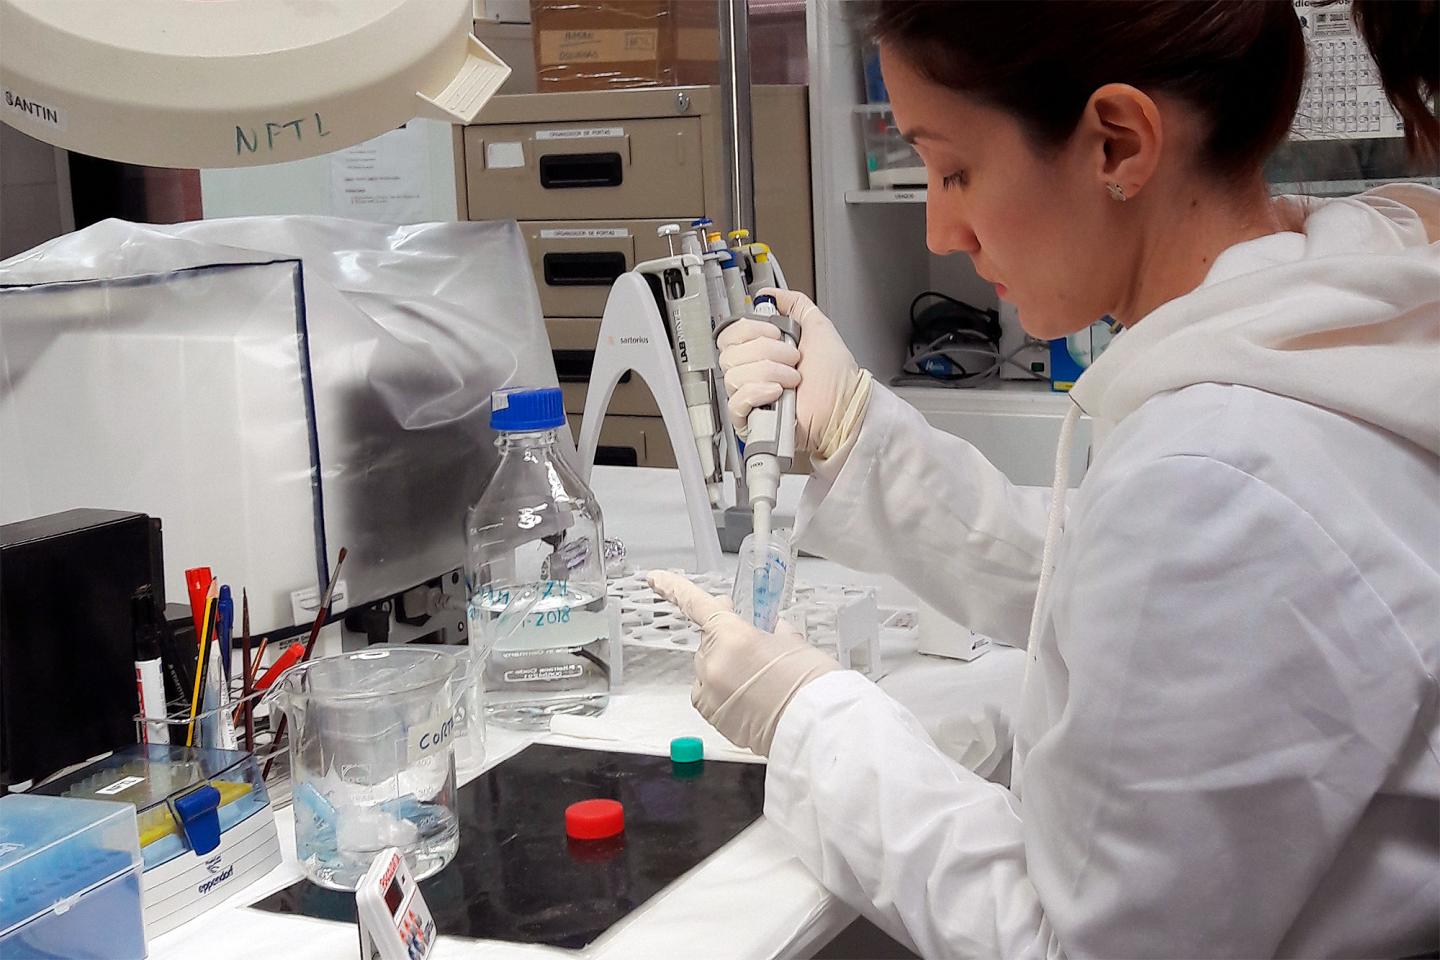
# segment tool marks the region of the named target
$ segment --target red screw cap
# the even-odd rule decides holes
[[[579,840],[596,840],[614,836],[624,831],[624,807],[617,801],[606,799],[592,799],[571,804],[565,811],[566,832],[569,837]]]

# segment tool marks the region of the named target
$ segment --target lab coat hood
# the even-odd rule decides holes
[[[1317,405],[1385,429],[1436,454],[1440,448],[1440,190],[1417,184],[1393,184],[1348,199],[1280,198],[1275,201],[1288,230],[1237,245],[1221,254],[1198,290],[1161,306],[1119,337],[1077,382],[1070,395],[1081,409],[1095,419],[1097,445],[1114,425],[1154,395],[1205,382],[1243,385]]]

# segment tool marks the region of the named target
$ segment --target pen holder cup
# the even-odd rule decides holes
[[[192,721],[189,699],[174,699],[168,702],[163,721],[136,714],[133,718],[139,743],[167,743],[178,746],[188,745],[224,749],[236,749],[253,753],[261,763],[277,754],[278,774],[273,770],[266,782],[284,778],[288,765],[284,764],[283,744],[275,745],[270,707],[264,703],[265,691],[256,691],[244,697],[242,679],[236,675],[227,683],[229,704],[196,712]],[[248,725],[246,715],[253,711]]]

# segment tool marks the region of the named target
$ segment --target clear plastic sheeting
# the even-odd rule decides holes
[[[80,507],[136,511],[162,518],[169,598],[185,602],[184,568],[211,563],[237,583],[265,583],[278,589],[251,591],[252,622],[287,622],[289,590],[315,582],[317,493],[311,451],[312,419],[304,366],[303,315],[299,308],[300,263],[292,260],[267,264],[211,265],[157,275],[0,289],[0,522],[13,522]]]
[[[93,344],[88,353],[60,362],[65,334],[27,338],[29,353],[48,354],[53,377],[43,404],[17,407],[23,372],[46,358],[23,360],[14,331],[45,319],[18,313],[13,295],[0,300],[0,420],[5,430],[0,515],[6,521],[81,505],[147,510],[165,521],[167,588],[178,599],[185,566],[210,563],[220,576],[267,598],[256,632],[292,625],[289,592],[321,585],[327,573],[326,555],[348,546],[345,574],[348,605],[386,597],[459,567],[463,556],[462,518],[498,462],[488,421],[490,392],[511,384],[549,386],[557,383],[524,242],[514,222],[426,224],[402,227],[318,217],[258,217],[157,226],[110,220],[50,242],[0,264],[0,287],[61,291],[55,284],[138,278],[129,327],[103,312],[86,321]],[[273,436],[310,430],[297,386],[296,307],[308,341],[323,522],[323,546],[310,518],[290,517],[294,485],[309,482],[309,464],[275,454]],[[219,264],[271,263],[301,260],[302,296],[288,295],[284,308],[263,286],[214,289],[172,282],[181,270]],[[97,411],[114,417],[139,403],[179,411],[207,409],[219,378],[263,406],[235,407],[231,418],[192,424],[188,433],[146,420],[131,421],[101,448]],[[135,458],[169,466],[168,474],[226,482],[196,482],[154,498],[107,457],[128,442]],[[201,343],[243,337],[242,317],[263,315],[288,334],[231,354],[231,361],[199,361]],[[85,489],[50,488],[76,466],[54,452],[65,447],[108,451],[87,459]],[[27,442],[12,447],[9,437],[23,425]],[[244,544],[222,543],[235,527]],[[182,553],[172,543],[196,544]]]

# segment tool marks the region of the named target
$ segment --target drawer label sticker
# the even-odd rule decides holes
[[[554,130],[545,130],[537,131],[534,135],[534,139],[538,141],[615,138],[625,137],[624,127],[585,127]]]
[[[629,238],[631,234],[628,228],[568,228],[564,229],[542,229],[539,234],[540,239],[553,240],[602,239],[620,239]]]
[[[525,160],[523,144],[517,141],[486,142],[485,151],[485,161],[487,169],[503,169],[520,168],[525,166]]]

